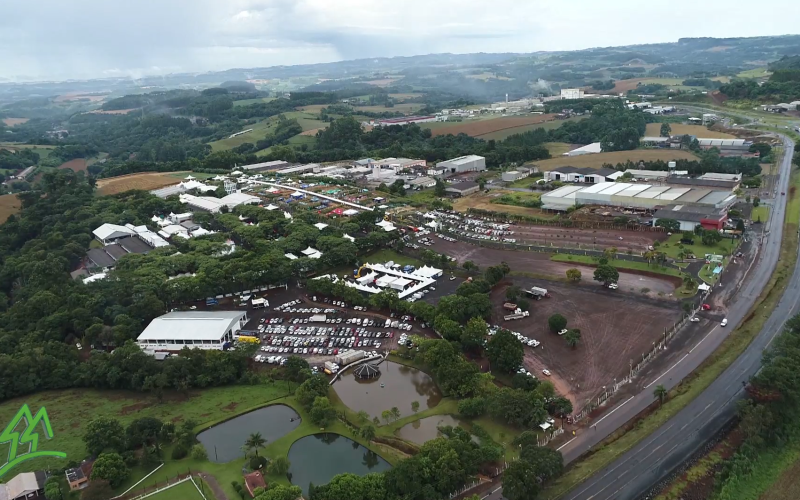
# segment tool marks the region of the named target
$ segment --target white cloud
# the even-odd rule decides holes
[[[665,11],[662,7],[644,5],[638,0],[615,0],[612,4],[578,0],[567,3],[536,0],[408,0],[391,2],[382,0],[93,0],[4,0],[0,19],[0,79],[26,80],[101,77],[111,75],[142,75],[323,62],[346,59],[446,52],[529,52],[545,50],[567,50],[603,46],[674,41],[687,36],[749,36],[775,34],[775,23],[755,23],[729,0],[674,0]],[[762,12],[779,12],[782,19],[800,19],[800,2],[785,0],[767,0],[759,4]]]

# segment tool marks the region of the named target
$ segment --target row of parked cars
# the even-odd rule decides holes
[[[280,356],[267,356],[259,354],[254,357],[256,362],[274,364],[278,364],[282,366],[287,363],[287,358]]]
[[[527,337],[518,332],[516,332],[509,330],[511,334],[515,336],[520,342],[531,347],[537,347],[541,344],[539,341]],[[496,325],[492,325],[488,331],[488,335],[491,336],[495,335],[501,327]]]

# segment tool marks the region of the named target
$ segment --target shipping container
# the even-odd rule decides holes
[[[365,357],[365,352],[361,350],[351,351],[339,355],[335,357],[335,362],[341,366],[344,366],[361,359]]]

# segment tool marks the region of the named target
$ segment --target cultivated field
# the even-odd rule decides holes
[[[87,94],[79,93],[68,93],[57,96],[54,100],[55,103],[74,101],[87,100],[94,103],[97,102],[101,102],[106,99],[106,95]]]
[[[432,135],[434,136],[451,134],[456,135],[462,133],[475,137],[478,137],[500,131],[552,121],[555,115],[551,114],[544,114],[540,115],[535,115],[515,117],[503,117],[491,119],[479,120],[470,120],[462,122],[457,122],[451,125],[432,128]]]
[[[144,172],[97,180],[98,195],[109,195],[116,194],[131,190],[151,190],[156,189],[170,185],[177,184],[178,180],[173,173],[162,173]],[[183,177],[189,173],[183,172]]]
[[[23,124],[29,121],[29,118],[5,118],[1,121],[7,126],[12,127],[16,125]]]
[[[488,193],[480,192],[464,197],[453,200],[453,205],[454,209],[460,212],[465,212],[471,208],[521,215],[546,218],[550,216],[537,208],[532,208],[490,203],[504,194],[513,194],[513,191],[492,190]]]
[[[266,98],[261,98],[241,100],[235,101],[233,103],[234,106],[245,106],[254,104],[259,103],[267,103],[272,101],[277,98],[265,97]]]
[[[615,87],[610,91],[615,93],[624,92],[636,89],[639,83],[643,85],[648,84],[659,84],[667,86],[681,86],[684,79],[682,78],[657,78],[647,77],[645,78],[639,78],[624,80],[619,80],[615,82]]]
[[[399,93],[397,94],[389,94],[389,97],[395,100],[395,102],[400,102],[420,97],[425,94],[419,93]]]
[[[710,130],[701,125],[696,125],[680,124],[670,123],[671,135],[687,135],[685,134],[696,136],[699,138],[707,138],[732,139],[736,136],[727,133]],[[661,124],[659,123],[651,123],[647,125],[645,136],[659,136]]]
[[[397,81],[401,78],[388,78],[386,79],[380,79],[362,82],[364,83],[380,87],[387,87],[391,85]]]
[[[764,494],[760,498],[760,500],[795,500],[800,498],[800,480],[797,479],[800,477],[800,461],[796,461],[791,467],[787,468]]]
[[[87,170],[87,160],[82,158],[78,158],[80,159],[75,159],[64,163],[57,167],[59,169],[70,169],[74,171],[74,172],[85,171]]]
[[[9,194],[0,196],[0,224],[6,221],[10,215],[18,213],[21,207],[21,203],[16,194]]]
[[[542,160],[529,163],[536,166],[542,171],[548,171],[558,167],[567,166],[600,168],[605,164],[609,164],[614,165],[618,163],[623,163],[629,160],[634,162],[643,161],[652,161],[659,160],[668,161],[681,159],[692,160],[697,160],[696,156],[690,152],[685,150],[659,149],[650,149],[646,150],[637,150],[590,154],[571,157],[564,156],[547,160]]]
[[[566,120],[556,120],[539,123],[535,123],[506,129],[477,136],[478,138],[486,140],[506,140],[510,135],[519,134],[540,128],[547,130],[558,128],[567,122],[584,120],[586,117],[583,116],[567,118]]]
[[[591,276],[584,273],[584,285],[569,285],[521,277],[512,277],[513,284],[525,288],[537,286],[546,288],[552,297],[531,302],[530,317],[515,321],[504,322],[502,304],[505,300],[505,286],[496,287],[492,294],[494,308],[492,321],[543,343],[537,348],[525,347],[525,366],[540,378],[546,378],[553,382],[557,390],[572,401],[577,411],[606,387],[628,374],[630,360],[638,360],[663,334],[665,328],[671,326],[681,315],[678,304],[673,302],[660,302],[629,293],[608,290],[591,281]],[[547,319],[556,312],[568,319],[567,329],[578,328],[582,334],[577,348],[570,348],[562,337],[550,332],[547,326]],[[551,370],[552,376],[546,377],[542,373],[543,369]]]
[[[137,110],[141,108],[129,108],[131,109],[111,110],[96,110],[88,112],[86,114],[93,114],[116,115],[124,115]]]

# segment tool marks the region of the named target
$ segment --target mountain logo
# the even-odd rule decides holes
[[[9,453],[7,463],[0,468],[0,479],[14,467],[27,460],[47,456],[61,458],[66,458],[66,453],[53,451],[38,451],[39,435],[36,431],[39,424],[41,423],[47,439],[51,439],[53,435],[51,424],[45,407],[41,407],[34,416],[26,403],[20,409],[0,435],[0,446],[9,442]],[[24,419],[25,429],[21,433],[15,430]],[[27,451],[19,454],[20,448],[27,445]]]

